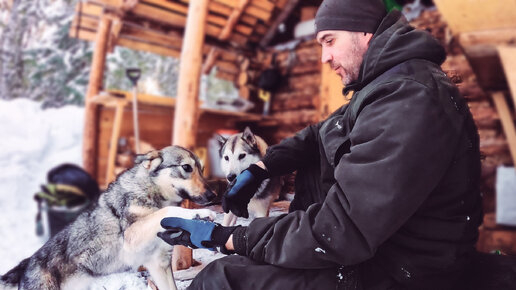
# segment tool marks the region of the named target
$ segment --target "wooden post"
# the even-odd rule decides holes
[[[191,0],[189,4],[188,13],[181,54],[177,98],[174,118],[172,143],[193,150],[195,145],[198,121],[198,98],[203,57],[202,49],[204,44],[206,19],[208,10],[208,0]],[[172,261],[173,271],[189,268],[193,262],[191,250],[185,247],[179,246],[175,246],[173,252]]]
[[[503,92],[493,92],[492,95],[498,113],[500,117],[500,120],[502,124],[502,127],[506,136],[507,141],[508,145],[513,161],[514,165],[516,169],[516,129],[507,103]]]
[[[93,56],[90,74],[89,84],[86,96],[85,103],[84,139],[83,142],[83,168],[95,178],[97,178],[97,150],[97,134],[98,120],[97,116],[98,112],[98,107],[92,100],[99,92],[103,83],[104,68],[106,56],[106,50],[111,24],[111,19],[105,15],[102,15],[97,31]]]
[[[127,102],[124,98],[123,100],[117,100],[114,108],[115,110],[115,115],[113,124],[111,137],[109,145],[108,160],[105,185],[107,185],[115,179],[115,167],[118,145],[118,141],[120,134],[122,123],[124,111]]]

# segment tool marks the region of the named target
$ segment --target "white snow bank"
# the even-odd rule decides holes
[[[0,264],[0,273],[4,273],[17,264],[20,260],[29,256],[43,244],[45,238],[40,238],[35,235],[35,217],[37,210],[36,203],[33,199],[33,195],[39,189],[39,185],[46,182],[46,172],[53,167],[65,162],[81,165],[81,149],[83,125],[83,108],[69,106],[59,109],[42,110],[39,103],[24,99],[19,99],[12,101],[0,100],[0,211],[2,215],[0,219]]]

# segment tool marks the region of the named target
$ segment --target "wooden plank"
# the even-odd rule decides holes
[[[203,50],[206,28],[206,19],[208,12],[208,8],[209,0],[190,0],[187,20],[181,55],[179,74],[177,104],[176,102],[172,143],[193,150],[195,146],[196,136],[191,132],[197,132],[199,111],[198,113],[198,99],[201,73],[203,56]],[[185,247],[175,246],[173,251],[172,262],[173,270],[177,270],[189,268],[193,264],[192,251]]]
[[[239,1],[240,0],[214,0],[212,1],[217,2],[224,5],[228,6],[232,8],[238,7]]]
[[[144,51],[172,57],[179,58],[180,52],[177,50],[153,44],[141,42],[130,39],[122,37],[117,40],[117,45],[124,46],[131,49]]]
[[[97,177],[95,157],[97,156],[96,143],[97,145],[97,134],[98,118],[97,120],[98,109],[97,105],[91,102],[91,99],[98,94],[103,84],[104,69],[106,56],[107,43],[112,20],[107,17],[102,17],[98,29],[97,35],[95,41],[95,45],[90,73],[88,89],[86,94],[85,105],[84,137],[83,144],[83,168],[94,177]]]
[[[131,49],[149,52],[171,57],[179,58],[180,54],[180,48],[168,47],[161,46],[154,43],[150,43],[144,42],[129,38],[128,39],[126,35],[121,37],[117,40],[116,45],[123,46]],[[89,41],[94,41],[97,33],[88,30],[82,29],[78,31],[78,35],[76,35],[76,29],[69,31],[75,35],[70,36]]]
[[[80,15],[78,16],[85,15],[95,16],[99,17],[102,14],[104,9],[102,5],[97,4],[90,2],[79,2],[76,7],[76,15]]]
[[[474,45],[479,45],[486,44],[493,45],[512,44],[516,43],[516,29],[512,27],[510,28],[505,28],[490,30],[478,31],[462,33],[459,36],[459,42],[461,46],[466,47]]]
[[[466,47],[464,49],[465,54],[476,76],[479,85],[485,90],[503,90],[507,88],[506,80],[502,69],[496,46],[485,44],[480,45],[474,45]]]
[[[175,105],[175,98],[169,97],[165,97],[150,95],[148,94],[138,93],[138,102],[144,105],[157,106],[169,108],[173,108]],[[107,92],[109,95],[120,96],[124,98],[128,102],[132,101],[133,96],[132,92],[117,90],[108,90]],[[144,108],[140,108],[141,112]]]
[[[516,108],[516,46],[497,46],[498,50],[500,59],[504,70],[507,82],[511,93],[513,104]],[[516,166],[516,162],[514,165]]]
[[[259,0],[252,0],[252,5],[257,7],[270,13],[271,12],[274,10],[275,6],[275,4],[269,1]]]
[[[115,161],[117,153],[118,144],[118,140],[120,136],[120,133],[122,124],[122,120],[125,106],[127,102],[124,100],[118,100],[115,111],[115,116],[113,125],[112,130],[111,139],[109,144],[108,161],[106,172],[106,183],[109,183],[115,180]]]
[[[230,15],[232,11],[232,7],[226,6],[228,5],[223,4],[218,1],[210,1],[210,4],[209,2],[208,7],[210,14],[213,13],[219,14],[227,17],[228,16]],[[180,0],[181,2],[185,3],[189,3],[192,1],[190,0]]]
[[[269,11],[264,10],[261,8],[256,6],[250,5],[245,9],[245,13],[249,15],[253,16],[266,22],[270,19],[271,15],[271,12]]]
[[[499,114],[503,129],[506,137],[513,161],[513,164],[516,165],[516,130],[513,119],[511,114],[503,92],[494,92],[492,95],[498,114]]]
[[[241,22],[246,24],[252,27],[254,27],[256,24],[258,20],[257,18],[246,14],[242,14],[244,15],[241,15],[240,20]]]
[[[133,26],[128,26],[126,25],[122,33],[122,36],[144,42],[161,45],[162,46],[171,48],[179,51],[182,45],[182,39],[178,37],[167,34],[161,33],[154,30],[149,30],[143,29],[139,27]]]
[[[503,28],[516,28],[516,1],[512,0],[498,0],[494,1],[478,0],[435,0],[434,2],[448,24],[454,35],[466,32]]]
[[[228,39],[231,33],[235,27],[244,9],[245,9],[249,2],[249,0],[240,0],[239,3],[238,7],[235,7],[230,15],[226,24],[222,30],[220,36],[219,34],[219,39],[223,41]],[[253,31],[252,30],[251,28],[249,34]]]

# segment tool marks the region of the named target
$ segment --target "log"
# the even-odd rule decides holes
[[[195,134],[192,132],[197,132],[198,120],[198,99],[201,73],[203,56],[203,48],[206,24],[206,19],[208,12],[208,5],[210,1],[206,0],[190,0],[188,15],[181,54],[178,88],[178,94],[175,108],[172,143],[193,150],[195,146]],[[186,247],[176,246],[173,251],[172,266],[174,271],[188,268],[193,264],[192,251]]]
[[[238,6],[234,8],[227,21],[227,22],[219,36],[219,39],[224,41],[228,39],[231,33],[235,27],[239,20],[242,14],[249,2],[249,0],[240,0]],[[252,33],[252,29],[250,29],[250,31],[246,34],[248,35]]]
[[[246,71],[244,70],[243,72],[242,69],[238,75],[237,84],[238,87],[245,87],[249,79],[249,77]]]
[[[250,89],[246,86],[241,86],[239,89],[239,97],[243,99],[249,100],[250,98]]]
[[[102,17],[99,23],[98,31],[95,40],[95,47],[93,56],[88,88],[86,96],[85,105],[84,137],[83,144],[83,168],[92,176],[97,177],[97,148],[98,106],[91,101],[95,96],[99,94],[103,81],[107,44],[112,20],[107,17]]]
[[[212,47],[207,57],[202,69],[203,74],[209,74],[211,71],[214,65],[220,54],[220,50],[214,47]]]

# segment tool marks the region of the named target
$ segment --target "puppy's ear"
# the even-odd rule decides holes
[[[219,149],[223,147],[223,145],[227,142],[228,138],[226,138],[221,135],[216,133],[215,136],[217,143],[218,141]]]
[[[162,162],[163,161],[159,151],[155,150],[144,154],[137,155],[135,159],[135,164],[140,164],[149,171],[154,171]]]
[[[243,140],[248,143],[251,147],[255,146],[257,143],[255,136],[252,132],[250,128],[247,125],[242,135]]]

